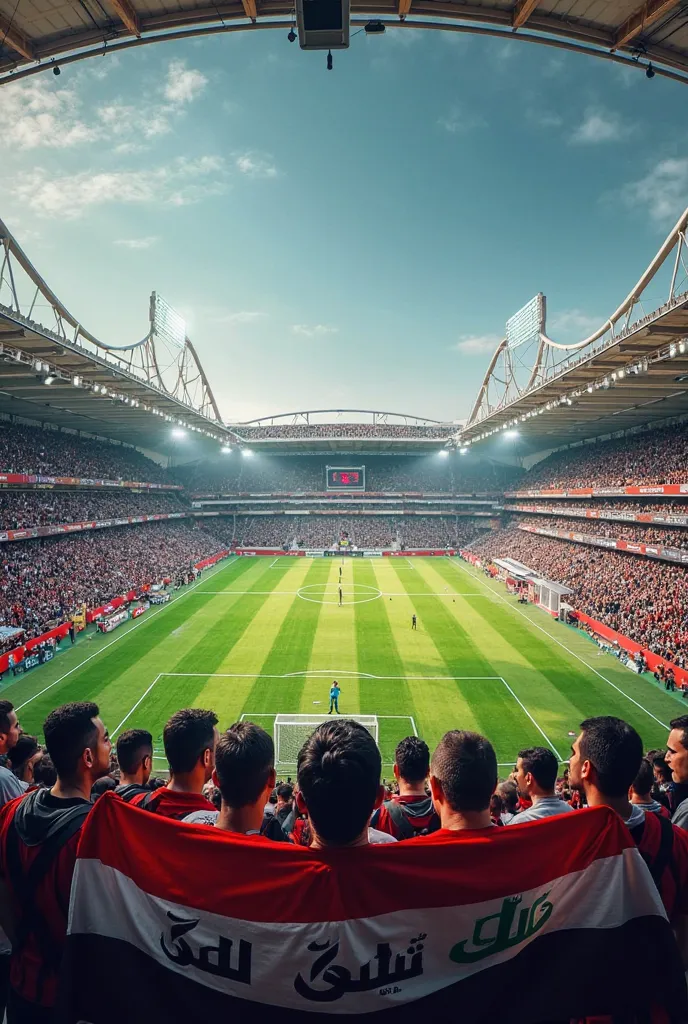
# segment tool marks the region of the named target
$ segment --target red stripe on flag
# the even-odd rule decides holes
[[[442,907],[475,903],[543,886],[555,878],[581,871],[598,859],[615,856],[634,843],[619,817],[608,808],[596,808],[472,838],[469,831],[454,837],[432,836],[406,843],[319,851],[232,835],[210,826],[186,825],[133,807],[108,793],[97,802],[83,829],[77,857],[96,859],[129,876],[141,890],[158,897],[233,918],[269,922],[333,921],[375,916],[403,909]],[[300,899],[305,880],[310,894],[307,907]]]

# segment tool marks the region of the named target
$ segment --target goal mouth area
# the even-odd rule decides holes
[[[275,714],[273,735],[275,748],[275,767],[296,765],[299,753],[305,742],[321,724],[335,720],[356,722],[368,730],[379,748],[379,724],[377,715],[343,714],[322,712],[317,714]]]

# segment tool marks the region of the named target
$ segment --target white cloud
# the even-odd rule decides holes
[[[625,185],[621,192],[622,200],[631,208],[636,210],[641,206],[646,208],[652,220],[660,227],[670,227],[677,220],[685,206],[688,192],[688,157],[682,158],[669,158],[659,161],[643,178]]]
[[[177,206],[194,204],[209,196],[221,194],[227,188],[221,158],[206,156],[194,159],[180,158],[165,166],[137,171],[84,171],[71,175],[51,177],[45,169],[39,168],[17,179],[10,189],[13,196],[39,216],[75,218],[94,205],[102,206],[107,203],[123,203]]]
[[[0,91],[0,133],[5,151],[14,147],[21,150],[27,150],[39,147],[56,148],[68,148],[92,141],[97,137],[97,131],[80,116],[80,100],[72,86],[59,89],[51,88],[47,78],[37,78],[6,85]]]
[[[487,334],[483,335],[463,335],[460,339],[453,347],[456,351],[469,355],[486,354],[493,354],[499,343],[503,340],[502,336],[495,334]]]
[[[547,325],[548,334],[556,341],[560,335],[575,336],[574,341],[581,340],[601,326],[604,321],[604,317],[588,315],[579,309],[574,308],[567,310],[563,310],[551,316]]]
[[[142,250],[150,248],[157,242],[157,238],[154,236],[128,239],[118,239],[114,241],[115,245],[135,250]]]
[[[271,159],[252,152],[235,155],[235,167],[242,174],[255,179],[275,179],[278,175],[278,171]]]
[[[575,144],[593,144],[622,141],[630,134],[631,128],[623,122],[617,114],[600,108],[588,107],[582,121],[572,133],[570,141]]]
[[[318,324],[313,325],[301,324],[294,324],[291,328],[291,333],[297,335],[309,338],[320,337],[336,333],[338,333],[338,328],[330,325]]]
[[[563,120],[560,115],[548,110],[531,107],[526,112],[526,116],[529,122],[537,127],[544,128],[557,128],[562,126]]]
[[[182,104],[191,102],[203,92],[208,81],[207,77],[200,71],[186,67],[186,61],[176,59],[171,61],[168,68],[167,79],[164,91],[164,96],[172,104]]]
[[[462,106],[458,104],[453,106],[447,115],[438,118],[438,125],[450,134],[462,134],[467,132],[476,128],[484,127],[488,124],[483,117],[471,111],[468,111]]]

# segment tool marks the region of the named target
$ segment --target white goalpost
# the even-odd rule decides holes
[[[358,722],[370,732],[378,746],[378,719],[376,715],[330,715],[321,713],[319,714],[279,714],[275,716],[274,727],[275,759],[276,767],[284,765],[295,766],[301,747],[316,728],[324,722],[340,719],[346,719]]]

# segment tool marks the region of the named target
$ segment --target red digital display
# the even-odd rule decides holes
[[[327,490],[356,490],[361,491],[365,489],[365,471],[364,467],[327,467]]]

